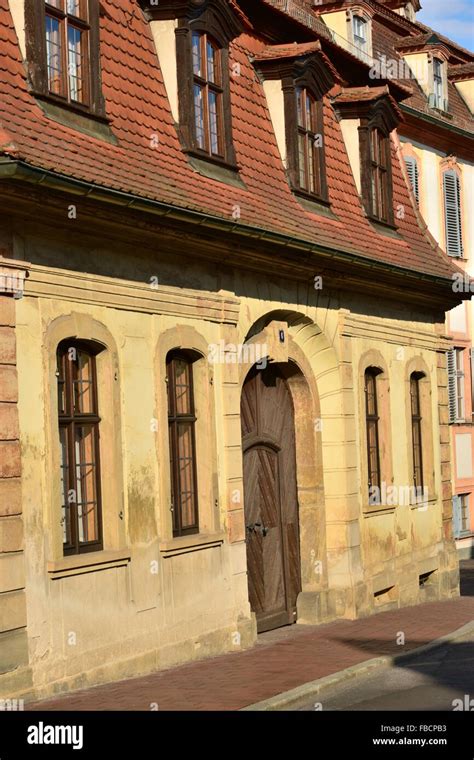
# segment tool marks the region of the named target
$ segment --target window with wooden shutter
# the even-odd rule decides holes
[[[465,415],[464,390],[465,375],[464,372],[464,349],[456,348],[448,350],[447,355],[448,381],[449,413],[449,419],[450,423],[464,421]]]
[[[415,197],[417,205],[419,205],[419,180],[418,165],[417,161],[414,157],[410,156],[404,157],[406,166],[407,172],[411,187]]]
[[[463,257],[463,248],[461,222],[461,209],[460,182],[458,174],[453,170],[448,170],[443,173],[443,185],[445,220],[446,250],[449,255],[455,257]]]

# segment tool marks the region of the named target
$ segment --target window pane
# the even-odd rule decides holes
[[[193,67],[194,74],[197,76],[203,77],[202,65],[201,54],[201,34],[194,32],[192,35],[192,45]]]
[[[219,79],[217,55],[217,51],[211,42],[207,41],[207,81],[214,83],[218,83]]]
[[[75,427],[75,453],[76,471],[75,475],[77,511],[78,515],[78,531],[79,543],[94,541],[99,539],[97,516],[96,458],[95,435],[95,428],[92,424]]]
[[[46,15],[46,49],[47,61],[48,87],[51,92],[55,94],[61,94],[61,51],[60,24],[58,20]]]
[[[180,496],[181,516],[181,525],[183,529],[193,526],[196,522],[195,517],[194,470],[194,456],[192,436],[192,423],[179,423],[178,428],[178,465]]]
[[[65,375],[65,355],[58,352],[57,357],[57,371],[58,393],[58,410],[59,414],[65,414],[66,410],[66,398]]]
[[[93,357],[77,349],[73,370],[74,412],[82,414],[89,413],[94,413],[93,386]]]
[[[309,134],[307,137],[307,161],[308,171],[309,187],[309,191],[313,193],[315,191],[314,172],[314,149],[315,151],[313,140]]]
[[[176,414],[192,414],[192,407],[190,383],[190,365],[187,361],[180,359],[174,359],[173,361],[175,369],[175,386],[176,408]]]
[[[66,0],[66,11],[68,14],[76,16],[78,18],[86,18],[85,9],[87,2],[81,2],[81,0]],[[85,7],[81,8],[81,6],[82,5]]]
[[[61,507],[63,530],[63,543],[70,544],[72,540],[71,535],[71,521],[70,506],[68,501],[69,481],[69,465],[67,441],[67,431],[62,426],[59,430],[60,456],[60,480],[61,502]]]
[[[46,4],[51,6],[62,10],[63,8],[64,0],[45,0]]]
[[[306,161],[306,153],[305,149],[306,135],[299,133],[298,136],[298,151],[299,173],[299,182],[302,189],[307,189],[306,176],[305,159]]]
[[[70,25],[68,27],[68,66],[69,94],[71,99],[80,102],[83,100],[83,83],[82,60],[82,36],[80,30]]]
[[[219,154],[219,141],[218,118],[218,98],[217,94],[213,92],[209,92],[209,117],[210,139],[211,154]]]
[[[195,116],[196,138],[198,148],[205,149],[204,119],[203,100],[203,94],[202,87],[196,84],[194,86],[194,110]]]
[[[296,88],[297,108],[297,116],[298,126],[303,127],[305,126],[304,120],[303,105],[303,100],[304,94],[302,88],[298,87]]]
[[[360,48],[365,48],[367,40],[366,31],[366,23],[364,19],[358,16],[353,16],[353,29],[354,41],[356,45]]]

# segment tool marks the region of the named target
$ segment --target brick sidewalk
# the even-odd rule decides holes
[[[380,655],[402,654],[449,633],[474,619],[474,596],[464,596],[453,600],[431,603],[382,613],[356,621],[343,620],[320,626],[291,626],[259,636],[258,644],[252,649],[188,664],[142,677],[101,686],[30,705],[27,710],[150,710],[150,703],[157,703],[160,710],[236,710]],[[474,563],[470,561],[464,564],[471,585]],[[405,632],[405,646],[397,645],[396,638],[399,631]],[[474,593],[465,583],[463,593]]]

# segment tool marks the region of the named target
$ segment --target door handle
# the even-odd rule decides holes
[[[259,522],[255,522],[257,523],[250,524],[246,526],[246,530],[251,533],[252,532],[256,533],[260,532],[263,537],[265,537],[266,536],[268,532],[268,528],[263,524]]]

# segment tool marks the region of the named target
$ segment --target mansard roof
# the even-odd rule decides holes
[[[103,86],[107,115],[115,141],[105,141],[49,118],[29,91],[26,74],[7,0],[0,0],[0,94],[2,105],[0,116],[0,154],[41,172],[159,203],[222,220],[231,220],[234,207],[240,207],[240,218],[233,223],[235,228],[267,231],[372,261],[435,276],[450,278],[455,266],[422,228],[406,182],[396,141],[392,142],[393,206],[404,210],[397,220],[398,232],[388,235],[371,224],[365,215],[351,169],[340,126],[328,97],[324,101],[324,131],[327,180],[332,214],[322,214],[307,210],[291,192],[279,151],[262,84],[251,60],[268,52],[268,41],[247,29],[230,44],[230,59],[239,65],[240,76],[231,77],[231,102],[233,113],[233,137],[241,184],[231,185],[197,173],[182,149],[168,99],[151,31],[137,0],[101,0],[104,12],[101,16],[101,55]],[[157,134],[159,139],[157,147],[151,138]]]

